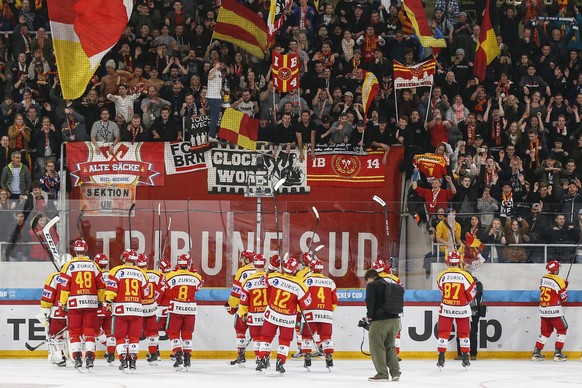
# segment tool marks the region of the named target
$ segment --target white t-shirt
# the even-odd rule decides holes
[[[222,98],[221,93],[223,79],[221,71],[217,70],[210,70],[214,72],[214,79],[208,79],[207,89],[207,93],[206,98],[209,99],[218,99]]]

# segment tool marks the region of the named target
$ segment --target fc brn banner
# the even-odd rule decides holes
[[[209,164],[208,173],[208,192],[224,194],[243,194],[260,192],[264,195],[269,195],[275,183],[282,178],[287,178],[279,193],[287,194],[308,193],[310,189],[307,183],[306,162],[299,162],[299,152],[293,148],[289,153],[281,151],[274,157],[269,147],[257,142],[257,152],[250,151],[232,144],[220,144],[206,153],[207,160]]]
[[[195,147],[189,142],[164,142],[165,156],[165,166],[167,175],[187,173],[190,172],[207,169],[207,165],[205,159],[205,151],[209,148],[203,145]]]
[[[382,163],[383,152],[373,151],[365,155],[343,154],[327,154],[317,156],[309,161],[307,172],[309,186],[329,186],[352,187],[375,187],[384,185],[385,179],[385,167]]]
[[[160,186],[164,184],[165,169],[164,160],[164,143],[152,142],[135,143],[121,142],[116,145],[102,145],[97,148],[90,142],[68,142],[67,147],[67,166],[71,174],[72,184],[76,186],[86,183],[105,185],[110,184],[121,184],[155,186]]]

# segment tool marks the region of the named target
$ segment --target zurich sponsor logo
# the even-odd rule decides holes
[[[70,266],[70,270],[72,271],[76,268],[75,264],[71,264]]]
[[[242,279],[246,279],[248,276],[248,274],[247,273],[243,273],[241,277]]]
[[[311,278],[307,280],[306,284],[309,286],[311,286],[313,283],[313,278],[312,280]]]
[[[250,289],[252,286],[253,285],[249,282],[248,282],[246,283],[245,284],[245,288]]]
[[[279,280],[277,279],[276,278],[273,282],[273,285],[276,286],[279,284]]]

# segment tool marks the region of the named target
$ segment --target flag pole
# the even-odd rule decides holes
[[[433,82],[430,87],[429,94],[429,98],[427,104],[427,108],[426,110],[424,124],[428,123],[427,122],[428,116],[432,95],[432,91],[434,83],[434,79]]]

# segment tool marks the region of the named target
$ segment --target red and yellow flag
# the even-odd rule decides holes
[[[424,9],[421,0],[403,0],[403,5],[407,15],[419,39],[422,46],[425,47],[446,47],[446,41],[443,39],[438,39],[434,38],[430,29]]]
[[[221,4],[221,8],[219,12],[212,38],[229,42],[234,44],[242,48],[251,54],[262,59],[265,55],[264,50],[266,46],[268,30],[266,24],[261,17],[250,9],[234,0],[223,0]]]
[[[272,57],[272,65],[273,83],[276,89],[280,92],[286,92],[297,89],[299,86],[299,54],[288,54],[286,55],[273,52]]]
[[[379,91],[380,89],[379,83],[376,77],[372,72],[368,71],[366,74],[362,87],[362,98],[364,110],[364,116],[366,116],[370,105]]]
[[[484,15],[481,26],[479,38],[479,42],[477,46],[474,63],[474,67],[473,71],[475,76],[478,77],[481,82],[485,79],[487,66],[500,54],[500,51],[496,36],[491,23],[489,8],[490,0],[487,0],[486,3]]]
[[[241,112],[232,108],[227,108],[223,114],[220,127],[219,134],[218,134],[220,138],[250,150],[255,151],[258,134],[259,120],[253,119]]]
[[[64,99],[76,99],[84,93],[87,85],[105,54],[117,43],[128,22],[133,6],[133,0],[47,0],[54,49],[59,76]]]

